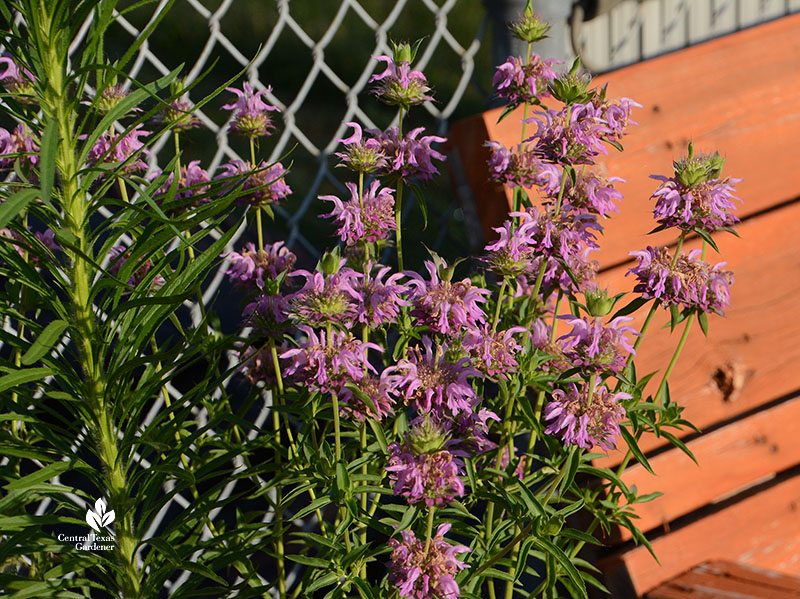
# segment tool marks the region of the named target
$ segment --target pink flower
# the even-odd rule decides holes
[[[554,59],[542,59],[536,53],[531,53],[527,65],[521,58],[510,56],[505,63],[497,67],[493,82],[498,97],[507,99],[509,104],[515,106],[525,103],[540,104],[540,99],[550,95],[547,89],[548,83],[557,77],[551,66],[562,62]]]
[[[453,364],[445,359],[446,348],[439,346],[434,354],[431,338],[423,337],[424,355],[418,346],[408,349],[409,357],[402,359],[394,366],[387,368],[385,372],[390,389],[401,396],[407,403],[412,402],[419,413],[427,414],[433,412],[440,415],[450,414],[454,416],[462,412],[471,412],[478,402],[478,397],[468,380],[468,376],[480,376],[480,372],[468,366],[466,357]]]
[[[386,467],[395,495],[403,495],[410,504],[422,502],[429,506],[438,506],[450,503],[454,498],[464,496],[464,486],[459,476],[463,468],[463,462],[448,451],[443,449],[429,453],[416,454],[407,443],[403,445],[392,443],[388,448],[391,455]]]
[[[292,270],[296,260],[296,256],[284,246],[282,241],[266,245],[263,252],[258,252],[253,243],[247,243],[241,253],[232,252],[224,256],[231,262],[226,273],[234,285],[251,293],[257,293],[265,289],[265,281],[276,279],[281,272]]]
[[[227,189],[226,193],[232,192],[235,186],[242,183],[241,193],[235,200],[241,205],[259,206],[263,207],[278,203],[292,192],[291,188],[287,185],[284,178],[288,171],[279,162],[271,165],[262,161],[258,167],[254,167],[251,163],[236,160],[222,166],[223,172],[221,177],[232,178],[233,186]]]
[[[523,141],[527,143],[535,140],[534,153],[544,161],[560,164],[593,164],[595,155],[608,154],[602,140],[612,132],[599,112],[590,102],[585,104],[573,104],[557,112],[550,109],[537,113],[537,116],[525,121],[536,124],[537,130],[531,138]]]
[[[560,436],[566,445],[577,445],[588,450],[598,446],[606,450],[613,449],[620,434],[619,424],[625,416],[625,411],[619,401],[633,397],[626,393],[610,393],[604,385],[598,385],[595,389],[593,395],[590,399],[588,385],[584,383],[580,392],[575,384],[571,384],[568,392],[558,389],[553,392],[552,400],[545,406],[544,419],[550,422],[545,430],[546,434]]]
[[[721,268],[727,264],[723,262],[712,266],[700,258],[701,250],[693,250],[688,253],[682,252],[673,266],[673,257],[667,247],[653,248],[649,246],[645,250],[629,252],[639,260],[638,265],[630,269],[626,274],[636,275],[637,281],[634,291],[641,294],[644,299],[658,299],[664,307],[675,306],[722,314],[729,303],[730,297],[729,287],[734,281],[733,272]]]
[[[369,173],[387,166],[387,162],[381,142],[373,137],[362,140],[363,135],[361,126],[355,122],[346,122],[345,125],[353,128],[354,132],[349,138],[335,139],[346,146],[345,152],[334,154],[341,159],[345,165],[358,172]]]
[[[0,168],[12,168],[16,160],[20,160],[21,164],[32,167],[39,163],[39,148],[34,139],[27,133],[24,125],[19,124],[10,132],[0,126]]]
[[[417,539],[412,530],[401,531],[402,541],[390,539],[389,544],[393,551],[388,566],[390,571],[389,581],[399,589],[400,596],[409,599],[457,599],[460,590],[453,576],[468,566],[457,558],[458,554],[469,552],[469,548],[463,545],[452,545],[443,538],[451,526],[448,522],[439,526],[426,552],[424,539]]]
[[[379,82],[371,91],[384,103],[400,106],[407,110],[410,106],[420,104],[427,100],[432,100],[431,96],[426,93],[430,91],[424,74],[416,70],[412,70],[409,61],[403,61],[397,64],[393,58],[385,55],[373,57],[387,66],[382,73],[372,75],[369,80],[370,83]]]
[[[183,208],[196,207],[211,200],[208,196],[210,178],[208,172],[199,166],[200,160],[190,162],[188,165],[181,166],[180,174],[175,191],[174,200],[183,200],[192,199],[192,201]],[[174,173],[170,173],[165,183],[156,191],[156,196],[165,196],[169,193],[174,177]]]
[[[606,217],[611,212],[619,212],[616,202],[622,201],[623,194],[613,186],[614,182],[626,182],[618,177],[603,178],[591,172],[576,171],[576,184],[572,185],[571,179],[567,178],[563,199],[562,210],[572,210],[583,213],[591,213]],[[556,202],[558,187],[548,189],[550,202]]]
[[[244,82],[243,91],[233,88],[226,88],[226,91],[234,93],[237,97],[236,101],[230,104],[223,105],[222,108],[233,112],[230,130],[248,137],[258,137],[268,135],[275,129],[270,116],[270,112],[280,110],[275,106],[265,103],[261,98],[272,91],[271,85],[255,93],[249,83]]]
[[[426,261],[425,265],[431,280],[426,282],[418,273],[409,272],[410,279],[409,284],[414,288],[413,295],[414,308],[411,314],[433,331],[445,334],[455,334],[466,328],[474,328],[485,320],[485,315],[479,304],[486,302],[490,292],[485,289],[473,286],[468,278],[456,283],[440,278],[439,269],[434,262]],[[448,267],[442,259],[440,264],[444,270]]]
[[[387,165],[383,170],[386,174],[398,176],[404,180],[416,177],[422,180],[429,180],[439,173],[432,161],[437,160],[445,160],[446,156],[430,147],[434,143],[444,143],[447,139],[436,136],[424,136],[418,139],[420,133],[424,131],[422,127],[413,129],[404,136],[401,136],[397,127],[391,127],[385,133],[374,130],[367,131],[380,143],[382,151],[387,161]]]
[[[714,178],[700,181],[692,185],[684,185],[676,177],[670,178],[653,174],[649,177],[662,182],[652,196],[656,201],[654,215],[659,223],[667,227],[677,227],[683,230],[691,230],[694,226],[709,231],[734,225],[739,219],[730,212],[737,207],[733,200],[740,200],[734,194],[736,185],[742,179],[722,178]]]
[[[131,252],[124,246],[119,245],[112,248],[109,252],[109,272],[114,275],[118,275],[131,256]],[[138,287],[145,279],[152,266],[152,260],[143,261],[140,259],[137,264],[137,268],[130,276],[127,282],[128,286],[132,288]],[[156,291],[162,287],[166,282],[162,275],[158,274],[150,281],[150,291]]]
[[[336,330],[331,332],[330,343],[323,331],[319,336],[316,331],[305,325],[301,325],[297,328],[306,336],[306,340],[298,348],[287,350],[281,354],[280,358],[292,361],[285,369],[285,375],[294,375],[297,384],[305,386],[312,391],[340,393],[345,389],[348,382],[358,382],[366,376],[367,371],[376,372],[367,359],[367,350],[372,349],[381,352],[381,348],[373,343],[364,343],[355,339],[351,334]]]
[[[172,101],[157,114],[154,120],[155,123],[165,126],[174,131],[181,132],[201,127],[201,122],[194,114],[195,107],[187,98],[179,97]]]
[[[503,331],[492,332],[488,324],[484,324],[480,327],[467,330],[462,343],[462,348],[468,352],[470,364],[490,379],[507,378],[507,374],[515,372],[518,366],[515,356],[522,348],[513,337],[514,334],[527,331],[524,327],[515,326]]]
[[[607,371],[621,372],[625,366],[629,354],[635,354],[635,350],[626,335],[638,336],[637,330],[622,323],[633,321],[632,317],[620,316],[610,321],[607,326],[603,325],[602,318],[580,318],[568,316],[561,316],[566,323],[573,327],[571,331],[558,339],[566,357],[575,366],[579,366],[599,374]]]
[[[364,276],[349,268],[341,268],[338,272],[327,275],[317,271],[311,272],[300,270],[293,272],[291,276],[303,276],[306,280],[305,286],[289,297],[292,308],[292,315],[295,319],[318,326],[324,326],[329,323],[346,328],[352,326],[356,317],[358,306],[362,301],[360,294],[354,289],[354,285],[359,278]]]
[[[552,187],[554,183],[557,191],[561,177],[560,171],[555,165],[540,160],[531,146],[520,144],[513,150],[506,147],[495,141],[489,141],[484,144],[492,149],[492,155],[489,161],[490,179],[499,183],[504,183],[513,188],[517,186],[528,188],[535,186],[543,186]]]
[[[359,422],[365,422],[368,418],[380,422],[386,417],[393,415],[394,400],[389,393],[385,376],[379,378],[369,373],[359,380],[352,382],[352,386],[358,391],[349,386],[342,389],[340,395],[340,412],[343,417],[351,417]]]
[[[15,100],[21,103],[28,104],[36,103],[35,90],[34,88],[35,78],[31,71],[24,67],[20,67],[10,56],[2,56],[0,59],[0,65],[5,65],[5,69],[0,74],[0,80],[7,92],[15,96]]]
[[[139,157],[140,153],[150,154],[144,147],[144,143],[138,138],[151,133],[140,129],[142,125],[138,125],[126,134],[104,134],[89,151],[88,158],[89,162],[93,164],[105,163],[110,164],[127,162],[122,171],[128,172],[143,171],[147,169],[147,165]]]
[[[405,297],[409,290],[408,286],[399,282],[403,276],[400,272],[390,276],[384,282],[383,278],[392,270],[387,266],[378,268],[377,273],[372,273],[371,264],[368,269],[369,275],[360,278],[354,283],[353,287],[361,299],[356,310],[356,320],[374,329],[395,321],[399,315],[402,307],[410,305],[410,303]]]
[[[370,242],[387,238],[389,231],[396,229],[394,206],[393,190],[380,187],[380,182],[376,180],[372,182],[369,188],[359,197],[357,185],[350,183],[346,183],[352,197],[344,202],[335,196],[319,196],[319,199],[334,202],[334,209],[322,217],[333,217],[336,222],[343,223],[338,232],[342,241],[346,241],[347,245],[354,245],[363,240]]]

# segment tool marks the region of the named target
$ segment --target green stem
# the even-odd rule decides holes
[[[404,182],[402,178],[399,178],[397,185],[395,204],[396,241],[396,246],[398,265],[398,271],[402,272],[404,270],[402,246],[402,201]],[[398,137],[402,138],[404,112],[403,108],[400,108],[398,122]]]
[[[507,278],[504,277],[499,292],[492,325],[492,333],[494,334],[496,330],[499,319],[500,309],[505,291],[508,283]]]
[[[663,391],[672,372],[677,362],[681,352],[688,338],[691,327],[695,319],[692,317],[688,317],[682,335],[664,374],[659,385],[655,395],[656,402],[659,402]]]
[[[424,551],[427,555],[429,549],[433,532],[433,528],[435,513],[435,506],[429,506],[428,511],[427,527],[426,536],[426,541]]]
[[[340,428],[339,405],[337,393],[333,392],[331,394],[332,398],[335,442],[335,460],[338,465],[341,459],[341,433]],[[327,340],[329,348],[333,346],[332,328],[330,322],[327,325]]]

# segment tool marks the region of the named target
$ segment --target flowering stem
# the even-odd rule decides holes
[[[360,442],[362,457],[366,452],[366,444],[367,439],[366,430],[366,422],[361,424],[360,437]],[[361,509],[365,514],[367,510],[368,494],[366,493],[361,493]],[[363,524],[360,536],[362,544],[367,544],[367,529],[366,524]],[[367,463],[364,462],[361,469],[364,476],[364,485],[368,484],[367,480],[368,470]],[[361,575],[365,574],[366,565],[363,570]]]
[[[429,506],[428,511],[427,527],[425,548],[423,549],[427,555],[430,546],[433,529],[434,520],[435,512],[435,506]]]
[[[402,272],[404,269],[402,247],[402,200],[404,181],[402,177],[400,177],[397,184],[395,207],[396,239],[398,267],[398,271]],[[402,106],[399,111],[398,124],[398,137],[402,139],[402,131],[404,112]]]
[[[359,169],[358,188],[358,194],[360,207],[363,209],[363,192],[364,172]]]
[[[121,197],[124,203],[127,204],[129,203],[129,199],[126,187],[123,178],[119,178],[118,181]]]
[[[527,122],[530,103],[526,101],[524,104],[523,112],[522,127],[520,145],[525,142],[526,136]],[[527,42],[526,61],[526,66],[530,64],[531,42]]]
[[[496,331],[496,330],[499,319],[500,309],[504,295],[507,285],[507,279],[508,278],[504,277],[499,292],[493,320],[492,329],[493,335]]]
[[[550,337],[550,343],[554,342],[555,338],[556,330],[556,324],[558,321],[558,312],[560,303],[563,297],[563,291],[559,290],[554,308],[553,315],[553,324],[551,328]]]
[[[341,460],[341,438],[339,412],[339,406],[337,394],[332,392],[333,415],[335,442],[335,459],[337,463]],[[333,344],[331,324],[327,323],[327,340],[329,349]]]
[[[686,324],[682,335],[670,361],[665,371],[655,395],[656,402],[660,401],[661,395],[674,368],[687,339],[694,319],[691,316],[686,319]]]

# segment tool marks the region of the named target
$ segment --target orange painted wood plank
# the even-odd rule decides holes
[[[747,567],[732,562],[716,561],[695,566],[687,572],[663,584],[645,595],[645,599],[800,599],[800,579],[773,572]]]
[[[650,174],[670,174],[672,161],[685,152],[686,144],[692,138],[697,152],[718,150],[727,157],[725,174],[744,179],[737,191],[744,202],[738,214],[753,214],[800,195],[800,183],[796,176],[796,150],[800,129],[800,49],[800,13],[596,77],[598,87],[608,82],[609,97],[630,97],[644,105],[632,115],[639,124],[624,141],[626,152],[613,151],[600,161],[600,171],[627,179],[620,187],[625,197],[620,214],[608,221],[603,248],[596,256],[604,266],[627,260],[630,248],[669,239],[666,233],[651,238],[644,235],[653,228],[652,202],[648,199],[658,183],[648,178]],[[520,142],[522,108],[497,124],[500,108],[454,124],[450,136],[460,152],[486,232],[505,218],[503,187],[486,183],[488,151],[481,146],[487,139],[498,140],[509,146]]]
[[[657,476],[653,476],[638,464],[626,470],[622,478],[627,485],[635,485],[641,494],[660,491],[666,494],[650,502],[636,505],[636,512],[641,518],[635,522],[641,530],[648,531],[726,496],[737,490],[757,482],[772,474],[787,470],[800,463],[800,396],[757,413],[690,441],[687,445],[699,461],[699,467],[677,448],[655,456],[650,462]],[[619,532],[618,540],[629,540],[632,534],[623,527]]]
[[[727,234],[717,239],[721,255],[708,248],[708,262],[727,261],[727,268],[734,270],[735,282],[731,288],[731,306],[724,317],[709,316],[710,330],[706,340],[696,323],[670,380],[672,398],[685,408],[684,416],[702,429],[733,418],[765,403],[800,390],[800,319],[797,315],[797,299],[800,295],[800,204],[795,203],[751,219],[740,226],[741,239]],[[672,335],[660,326],[669,321],[668,310],[659,310],[642,344],[636,362],[639,375],[666,368],[679,339],[683,324]],[[632,277],[624,277],[626,266],[607,271],[601,275],[601,286],[607,285],[612,293],[631,290],[633,285]],[[666,443],[648,435],[640,444],[643,450],[650,451]],[[617,451],[599,461],[601,466],[620,462],[621,452]],[[718,385],[733,382],[736,390],[729,394]],[[659,380],[658,374],[647,389],[653,394]],[[641,313],[631,325],[638,329],[645,315]],[[696,240],[686,243],[687,250],[701,246]]]
[[[688,525],[651,541],[662,565],[656,562],[644,547],[637,547],[601,561],[597,566],[604,571],[607,584],[612,592],[630,584],[638,597],[698,563],[711,559],[728,560],[793,576],[800,576],[800,476],[795,476]]]

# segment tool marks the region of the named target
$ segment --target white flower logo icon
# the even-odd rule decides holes
[[[114,522],[115,518],[115,514],[114,510],[106,511],[107,507],[106,502],[101,498],[95,502],[94,511],[90,508],[87,512],[86,517],[86,521],[92,529],[98,533],[102,532],[102,528],[107,526]]]

